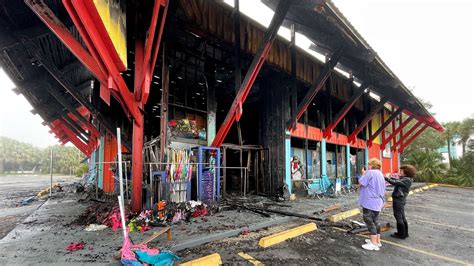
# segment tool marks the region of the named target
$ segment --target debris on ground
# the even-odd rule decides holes
[[[21,205],[28,205],[32,203],[34,200],[35,202],[36,197],[34,196],[27,198],[23,200],[22,199]]]
[[[112,228],[114,230],[121,228],[121,224],[120,211],[118,204],[110,202],[102,203],[95,204],[89,207],[75,220],[74,224],[82,225],[97,224],[105,225]],[[125,219],[127,219],[130,215],[128,208],[125,208]]]
[[[250,230],[242,230],[241,233],[241,235],[246,235],[250,234]]]
[[[48,194],[49,194],[51,187],[48,187],[44,189],[37,193],[37,197],[42,197]],[[62,186],[58,183],[54,183],[52,186],[52,188],[54,192],[58,192],[62,191]]]
[[[109,227],[107,225],[91,224],[90,224],[83,230],[88,231],[101,231]]]
[[[323,209],[319,211],[314,212],[313,214],[320,215],[324,213],[331,212],[339,209],[343,206],[339,203],[337,204],[335,204]]]
[[[81,241],[82,242],[72,243],[68,246],[67,247],[66,249],[69,251],[73,252],[84,249],[85,245],[85,242]]]

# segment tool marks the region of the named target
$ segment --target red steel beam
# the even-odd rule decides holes
[[[407,126],[410,121],[414,119],[412,116],[410,116],[404,121],[400,124],[398,128],[394,130],[390,136],[382,142],[381,147],[381,149],[384,149],[387,144],[399,133],[403,130],[403,128]]]
[[[97,49],[102,61],[106,67],[109,73],[108,80],[109,88],[117,86],[120,96],[124,102],[125,106],[124,106],[130,113],[133,118],[135,123],[139,123],[143,122],[141,118],[142,114],[132,94],[129,90],[123,78],[120,74],[120,66],[117,66],[113,54],[117,52],[107,46],[103,38],[107,38],[107,36],[103,36],[98,29],[99,26],[104,27],[99,15],[92,1],[88,0],[81,1],[71,0],[71,2],[76,11],[93,43]]]
[[[324,132],[323,137],[328,138],[332,136],[333,131],[342,120],[349,111],[361,96],[365,93],[365,88],[366,90],[367,86],[368,85],[362,84],[356,91],[354,94],[344,106],[337,114],[334,119],[334,121],[329,124],[325,129]]]
[[[372,146],[374,140],[397,116],[402,113],[403,109],[404,108],[399,108],[393,113],[392,113],[390,117],[385,121],[383,123],[379,128],[374,134],[370,136],[369,140],[367,142],[369,147]]]
[[[151,23],[149,31],[148,37],[145,44],[145,51],[143,59],[143,67],[144,75],[141,75],[139,81],[143,88],[139,97],[143,105],[146,103],[148,98],[151,81],[157,58],[166,19],[169,2],[168,0],[155,0]],[[157,24],[159,24],[158,30],[157,28]],[[135,96],[137,97],[137,93]]]
[[[397,142],[393,144],[392,149],[393,150],[395,150],[397,146],[401,145],[405,139],[409,137],[422,123],[421,121],[417,121],[417,123],[410,128],[406,133],[400,132],[403,133],[403,134]]]
[[[69,31],[48,7],[42,0],[25,0],[25,2],[31,9],[45,24],[62,42],[89,71],[100,81],[105,81],[107,76],[103,73],[94,59],[83,47],[74,37]]]
[[[67,137],[78,149],[86,155],[88,155],[88,148],[86,144],[79,139],[77,137],[73,132],[59,121],[57,120],[55,124],[52,125],[52,127],[56,130],[62,131]]]
[[[426,124],[424,126],[408,139],[402,144],[401,143],[400,152],[403,153],[404,149],[420,135],[420,134],[430,125]]]
[[[215,137],[211,146],[216,147],[221,146],[234,121],[239,121],[242,114],[242,106],[246,99],[260,70],[264,63],[272,45],[277,35],[278,30],[282,23],[290,6],[293,1],[287,0],[289,1],[279,1],[277,8],[270,24],[265,33],[264,39],[249,68],[238,92],[227,114],[225,119]]]
[[[306,94],[302,101],[298,106],[296,112],[292,116],[288,122],[287,121],[286,127],[291,131],[298,120],[303,114],[311,103],[315,97],[324,85],[327,79],[343,54],[344,48],[343,46],[333,54],[329,60],[324,66],[315,82],[314,82],[312,87]]]
[[[382,109],[387,100],[382,98],[380,102],[376,104],[372,110],[364,119],[353,132],[349,135],[348,139],[350,143],[356,142],[357,136],[363,128],[365,128],[367,125],[378,112]]]

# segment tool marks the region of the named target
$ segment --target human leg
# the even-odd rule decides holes
[[[367,226],[367,228],[370,233],[370,243],[368,243],[364,245],[362,245],[363,248],[369,250],[379,250],[379,248],[377,244],[377,230],[375,216],[376,216],[374,212],[370,210],[363,208],[363,219],[364,221]]]
[[[405,214],[405,203],[403,204],[402,213],[402,218],[404,225],[404,235],[405,237],[409,237],[408,230],[408,224]]]
[[[404,207],[405,203],[404,201],[394,200],[393,202],[393,206],[394,216],[396,220],[397,232],[391,235],[391,236],[395,238],[404,239],[405,237],[405,223],[406,219],[404,219]]]

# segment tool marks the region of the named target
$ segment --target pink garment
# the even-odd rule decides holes
[[[155,255],[160,253],[160,250],[156,249],[152,249],[147,247],[146,244],[134,244],[136,245],[131,244],[130,240],[128,236],[128,230],[127,228],[127,233],[123,242],[123,245],[121,251],[121,259],[127,261],[132,260],[137,261],[134,251],[138,250],[147,252],[150,255]]]

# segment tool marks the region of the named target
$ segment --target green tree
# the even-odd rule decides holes
[[[466,147],[472,135],[474,135],[474,118],[466,118],[460,123],[458,127],[457,132],[458,133],[460,138],[459,143],[461,145],[462,149],[462,154],[463,158],[466,153]]]
[[[82,167],[81,161],[85,157],[79,150],[74,147],[58,145],[51,146],[43,149],[34,146],[30,144],[25,143],[6,137],[0,137],[0,173],[8,172],[27,171],[31,171],[34,169],[43,173],[49,173],[50,152],[52,148],[54,152],[54,163],[53,172],[60,174],[71,174]]]
[[[452,161],[453,159],[451,155],[452,154],[451,147],[451,146],[456,143],[453,142],[454,137],[458,134],[458,130],[461,123],[457,121],[453,122],[448,122],[443,124],[444,129],[445,127],[445,131],[441,136],[445,141],[447,146],[448,152],[448,162],[451,169],[452,166]]]

